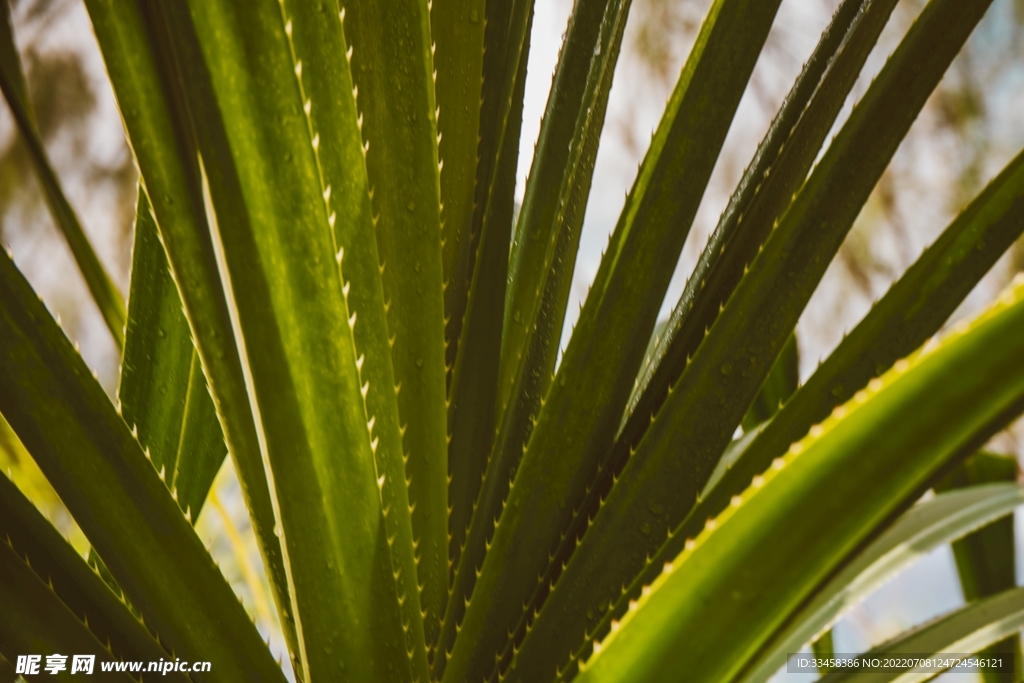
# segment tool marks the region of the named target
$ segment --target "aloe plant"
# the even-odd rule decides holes
[[[576,0],[519,211],[514,196],[533,0],[85,0],[140,175],[130,289],[126,307],[92,250],[38,138],[7,15],[0,34],[0,79],[51,206],[123,356],[117,399],[111,401],[10,257],[0,255],[0,411],[92,544],[87,563],[12,485],[0,479],[0,676],[18,656],[83,650],[104,659],[211,661],[211,671],[173,674],[192,681],[284,681],[285,675],[192,528],[225,456],[238,474],[297,681],[328,681],[766,681],[803,644],[830,651],[830,625],[866,593],[928,548],[977,532],[955,547],[970,605],[942,621],[879,647],[885,652],[991,648],[1024,625],[1003,526],[986,528],[1024,499],[1010,472],[989,476],[961,464],[1024,411],[1024,277],[974,319],[940,331],[959,304],[1024,230],[1024,153],[1013,160],[955,219],[802,387],[797,385],[796,322],[904,136],[992,0],[930,0],[830,143],[825,140],[895,5],[895,0],[843,0],[758,148],[666,324],[656,320],[702,195],[782,0],[713,0],[647,152],[563,356],[558,351],[584,214],[630,1]],[[914,505],[928,489],[959,489]]]

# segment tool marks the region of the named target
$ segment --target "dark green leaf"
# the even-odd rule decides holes
[[[775,1],[719,0],[712,7],[654,138],[600,268],[579,322],[542,409],[504,509],[497,504],[508,484],[503,476],[488,476],[481,493],[479,509],[503,510],[496,532],[493,517],[476,515],[453,590],[453,609],[446,615],[444,635],[454,634],[456,624],[476,635],[474,639],[456,639],[444,680],[457,681],[489,675],[496,657],[537,585],[537,581],[572,514],[572,504],[579,499],[610,444],[639,367],[661,301],[718,152],[779,4]],[[463,598],[473,594],[463,620]]]
[[[895,5],[895,0],[844,0],[788,95],[741,180],[688,281],[653,354],[653,360],[641,376],[611,464],[624,463],[627,445],[636,445],[664,401],[670,386],[675,383],[754,257],[805,178],[849,92]]]
[[[472,516],[477,512],[476,503],[485,470],[493,460],[491,450],[495,437],[497,416],[501,414],[498,403],[500,350],[503,342],[503,310],[507,280],[509,246],[514,209],[514,191],[522,118],[522,103],[525,90],[529,33],[527,33],[519,65],[511,111],[495,178],[495,186],[488,198],[488,208],[481,228],[470,290],[449,393],[449,549],[453,572],[458,565]]]
[[[372,422],[371,437],[378,442],[374,453],[378,476],[384,477],[381,492],[393,569],[396,573],[408,651],[413,652],[421,676],[426,677],[428,643],[435,639],[447,585],[428,581],[430,565],[425,563],[420,583],[416,579],[418,571],[412,519],[406,479],[406,464],[387,324],[387,315],[359,121],[345,42],[338,14],[323,15],[323,5],[297,3],[290,5],[292,25],[292,44],[297,59],[303,62],[303,90],[310,105],[310,123],[318,138],[318,155],[324,186],[331,186],[331,211],[328,221],[333,226],[336,246],[344,255],[341,268],[349,311],[358,318],[352,331],[359,360],[359,380],[366,389],[366,408]],[[425,625],[432,624],[430,636],[424,633]]]
[[[519,110],[522,99],[515,90],[520,87],[518,74],[524,68],[529,49],[529,36],[533,13],[534,0],[492,0],[486,3],[479,128],[479,134],[476,150],[476,166],[472,213],[466,226],[460,233],[452,274],[445,282],[447,361],[449,368],[454,368],[466,314],[470,290],[475,274],[483,228],[492,202],[498,199],[496,218],[504,214],[504,203],[515,189],[514,161],[511,172],[503,170],[502,155],[507,163],[510,155],[505,151],[513,111]],[[485,277],[500,277],[505,273],[494,273]]]
[[[140,187],[137,205],[126,340],[118,392],[122,416],[127,424],[134,426],[140,443],[189,518],[197,521],[203,503],[226,454],[224,440],[176,288],[169,272],[166,258],[144,189]]]
[[[274,513],[242,365],[208,220],[196,138],[189,107],[201,113],[210,106],[209,77],[202,67],[177,55],[198,54],[190,21],[182,18],[184,5],[155,1],[85,0],[138,168],[159,227],[173,277],[176,283],[242,489],[296,671],[301,671],[295,626],[279,539],[273,535]],[[203,130],[208,132],[217,119],[207,117]],[[170,24],[173,17],[179,18],[176,32]]]
[[[576,6],[556,74],[526,192],[526,200],[517,228],[518,235],[512,254],[511,287],[505,303],[505,323],[498,403],[503,416],[488,469],[489,491],[478,510],[484,519],[496,518],[542,402],[552,382],[579,239],[610,88],[630,2],[585,2]]]
[[[780,202],[788,201],[793,184],[801,181],[892,8],[891,0],[869,3],[847,0],[840,7],[760,145],[686,287],[641,376],[631,401],[633,408],[596,480],[591,486],[549,568],[538,595],[539,599],[575,550],[579,540],[618,476],[667,394],[671,384],[677,381],[694,349],[719,311],[722,303],[743,274],[747,262],[770,229]],[[570,629],[563,623],[550,638],[565,638],[567,649],[577,646],[569,641],[581,638],[585,628],[582,616],[595,611],[612,587],[628,581],[637,569],[636,562],[655,551],[665,531],[682,512],[658,519],[678,506],[686,511],[689,502],[675,495],[671,505],[656,501],[652,506],[661,512],[632,526],[649,531],[636,540],[648,549],[631,553],[614,553],[613,564],[629,568],[609,572],[601,586],[589,590],[588,606],[573,610],[580,622]],[[747,377],[746,390],[752,390],[761,379]],[[722,475],[724,462],[720,461],[714,475]],[[719,434],[732,433],[736,424],[731,424]],[[711,277],[712,287],[703,285]]]
[[[219,662],[210,673],[192,675],[197,681],[284,681],[282,674],[252,623],[135,439],[96,380],[10,259],[0,254],[0,409],[131,601],[166,647],[185,659]],[[229,641],[221,636],[226,630],[234,635]]]
[[[1024,153],[1015,158],[943,232],[846,338],[773,419],[724,478],[722,485],[701,499],[683,524],[684,535],[696,533],[707,517],[715,515],[728,504],[728,500],[810,428],[876,374],[885,370],[937,331],[989,269],[1024,230]]]
[[[682,553],[665,565],[660,576],[595,651],[581,671],[580,683],[629,678],[634,681],[730,680],[801,603],[909,497],[921,491],[940,468],[985,432],[992,421],[1019,411],[1024,397],[1024,366],[1019,362],[1024,346],[1024,279],[969,325],[922,349],[870,384],[779,459],[743,493],[734,497],[727,511],[709,521]],[[928,411],[913,410],[927,403]]]
[[[357,106],[362,122],[362,139],[367,146],[366,165],[376,223],[376,230],[402,431],[413,528],[418,545],[420,582],[430,632],[436,631],[448,591],[447,442],[445,313],[437,130],[428,0],[342,0],[344,33],[351,50],[351,77],[358,91]]]
[[[590,525],[559,580],[559,591],[570,604],[547,605],[556,614],[595,615],[575,626],[575,638],[597,625],[601,606],[618,600],[622,590],[638,576],[696,504],[732,436],[776,360],[803,309],[891,155],[963,41],[988,5],[988,1],[936,0],[929,5],[865,95],[751,265],[621,472],[599,511],[589,513]],[[753,456],[756,439],[736,465]],[[539,642],[545,643],[556,637],[547,631]],[[568,635],[563,623],[556,631],[564,638]],[[702,523],[706,516],[691,517],[695,525]],[[732,477],[741,468],[734,466],[727,474]],[[782,416],[780,412],[761,436]]]
[[[463,236],[469,234],[474,208],[478,145],[481,123],[480,117],[483,74],[486,7],[495,3],[482,0],[459,2],[440,1],[430,9],[431,35],[435,45],[433,61],[437,76],[435,87],[437,106],[438,150],[440,162],[441,216],[442,225],[446,318],[450,315],[454,299],[463,299],[468,296],[469,281],[456,281],[454,274]],[[446,360],[450,370],[455,358],[457,339],[448,338],[450,346]],[[449,319],[446,334],[461,327],[461,320],[453,327]]]
[[[208,72],[210,90],[204,103],[189,99],[209,188],[210,228],[223,250],[222,275],[232,311],[249,397],[275,503],[275,524],[287,561],[288,588],[295,612],[304,681],[335,677],[341,665],[352,679],[411,679],[410,664],[426,672],[425,648],[408,650],[405,631],[383,508],[371,430],[354,338],[357,313],[348,309],[338,257],[342,256],[330,223],[332,187],[326,184],[319,158],[319,141],[310,116],[314,103],[306,94],[302,66],[289,35],[294,27],[288,4],[271,1],[203,0],[187,4],[200,51],[184,55]]]

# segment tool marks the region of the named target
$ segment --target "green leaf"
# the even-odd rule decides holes
[[[77,215],[67,199],[46,152],[29,98],[27,85],[14,39],[9,4],[4,4],[0,11],[0,87],[6,98],[39,179],[40,185],[57,227],[61,230],[91,294],[117,346],[123,347],[126,315],[123,297],[104,268],[85,234]]]
[[[1016,507],[1024,503],[1024,489],[1014,484],[986,484],[941,494],[932,500],[915,505],[844,566],[835,577],[817,591],[813,599],[796,613],[745,673],[742,680],[747,683],[768,681],[785,663],[788,655],[832,625],[847,611],[861,602],[893,576],[920,559],[937,546],[948,543],[1007,515]]]
[[[516,91],[522,86],[518,73],[524,69],[529,50],[529,37],[533,14],[534,0],[492,0],[486,3],[478,143],[476,147],[476,168],[472,212],[467,226],[460,234],[453,270],[445,285],[446,338],[447,342],[446,361],[450,369],[454,368],[479,254],[482,232],[493,202],[497,199],[499,211],[494,215],[501,216],[514,191],[516,162],[509,163],[512,149],[518,155],[518,146],[505,139],[518,136],[518,129],[512,120],[513,113],[521,108],[522,97]],[[504,277],[503,272],[484,277]],[[493,283],[489,289],[500,285]]]
[[[144,189],[140,187],[137,201],[128,316],[118,395],[123,419],[135,428],[140,442],[188,518],[197,520],[205,498],[226,454],[223,437],[176,288],[170,274],[165,255]]]
[[[463,236],[468,235],[473,216],[479,134],[481,130],[481,87],[483,79],[485,20],[486,6],[495,4],[480,0],[465,2],[439,2],[430,8],[431,36],[434,42],[433,64],[436,71],[435,92],[437,106],[438,152],[441,166],[440,174],[443,271],[445,286],[446,318],[451,314],[452,298],[465,298],[468,294],[469,281],[455,282],[454,274]],[[457,345],[449,344],[446,364],[453,366]]]
[[[184,420],[175,471],[171,481],[172,491],[183,510],[195,523],[227,454],[226,444],[197,351],[193,349],[192,360],[189,368]]]
[[[360,358],[359,378],[366,391],[366,409],[373,422],[371,437],[378,441],[374,452],[378,475],[384,477],[381,493],[393,569],[398,575],[397,583],[406,633],[406,649],[414,653],[420,677],[426,679],[427,650],[423,609],[432,620],[435,640],[439,620],[438,609],[429,610],[430,601],[443,603],[444,595],[421,595],[417,579],[417,563],[403,449],[392,359],[390,350],[384,294],[358,116],[339,13],[324,15],[322,7],[312,3],[289,3],[292,45],[297,59],[303,62],[303,91],[310,104],[310,124],[318,137],[318,155],[324,186],[331,186],[331,213],[327,220],[333,227],[337,248],[343,253],[342,272],[349,312],[358,318],[353,330],[356,352]],[[424,581],[424,589],[438,587]]]
[[[805,178],[895,4],[894,0],[844,0],[790,91],[743,176],[688,281],[653,354],[653,360],[639,378],[611,464],[616,473],[628,457],[628,445],[636,446],[684,368],[754,258]],[[604,495],[607,483],[596,488]]]
[[[1018,155],[960,214],[905,273],[786,404],[724,476],[722,485],[703,495],[682,525],[684,535],[696,533],[708,517],[716,515],[727,505],[730,497],[744,488],[753,476],[764,469],[815,423],[826,417],[831,409],[847,399],[877,373],[883,372],[937,331],[979,281],[1024,230],[1024,154]]]
[[[503,80],[511,84],[511,97],[502,112],[504,128],[495,132],[500,147],[489,187],[469,216],[470,223],[464,232],[453,280],[465,277],[468,257],[470,283],[468,295],[451,280],[446,280],[446,334],[453,335],[448,340],[446,356],[451,371],[448,398],[448,517],[450,565],[453,571],[458,563],[496,430],[497,388],[503,329],[502,311],[506,292],[509,249],[515,205],[514,196],[519,150],[532,10],[530,1],[529,15],[520,50],[507,55],[512,60]],[[436,657],[436,666],[443,666],[443,657]],[[490,129],[494,122],[481,123]]]
[[[1016,586],[1014,527],[1013,517],[996,521],[955,543],[952,547],[964,596],[967,601],[990,596]],[[983,483],[1003,481],[1016,482],[1018,474],[1018,465],[1015,456],[980,452],[969,458],[943,479],[935,488],[940,491],[961,488]],[[1014,661],[1013,670],[1005,672],[982,672],[982,678],[987,683],[1015,683],[1016,673],[1021,671],[1021,653],[1019,636],[1015,635],[986,649],[982,654],[1009,657]]]
[[[498,403],[502,417],[488,471],[492,487],[497,484],[497,496],[491,490],[477,510],[484,520],[497,517],[541,404],[552,382],[583,218],[612,79],[630,3],[601,1],[577,4],[572,17],[545,116],[513,248],[511,286],[505,302],[505,336],[502,343],[502,371],[498,378]]]
[[[902,635],[891,641],[871,650],[869,655],[892,656],[914,653],[977,653],[1008,636],[1015,635],[1024,627],[1024,588],[1015,588],[972,603],[944,617]],[[932,679],[937,674],[926,672],[875,672],[837,671],[821,679],[825,683],[855,683],[859,682],[886,683],[893,680],[902,683],[912,683]]]
[[[574,266],[578,244],[611,83],[631,2],[627,0],[585,0],[574,6],[544,114],[519,217],[510,260],[509,287],[505,303],[499,406],[522,400],[525,393],[531,406],[527,413],[534,412],[551,381],[571,275]],[[533,337],[542,333],[534,329],[545,290],[556,292],[550,305],[553,321],[544,321],[544,354],[534,359],[529,353]],[[512,391],[520,376],[528,376],[535,367],[542,383],[522,391]]]
[[[571,516],[573,502],[580,499],[611,442],[643,356],[648,336],[720,146],[776,12],[778,1],[720,0],[713,4],[642,166],[571,341],[533,432],[496,530],[491,516],[476,515],[453,590],[452,609],[446,616],[443,643],[450,649],[457,623],[477,637],[456,639],[444,680],[457,681],[489,675],[499,652],[537,585],[537,581]],[[502,476],[486,478],[478,508],[497,510],[507,483]],[[462,599],[473,596],[463,620]]]
[[[792,184],[801,180],[893,7],[889,0],[871,3],[849,0],[840,7],[779,112],[729,204],[659,341],[632,397],[633,410],[625,420],[615,444],[583,501],[577,504],[576,516],[550,566],[538,593],[538,601],[567,562],[636,445],[690,358],[695,340],[699,341],[744,271],[752,244],[754,251],[771,227],[780,201],[789,201]],[[586,605],[573,610],[578,622],[570,628],[563,622],[549,635],[538,640],[549,645],[552,638],[564,639],[562,658],[575,647],[609,592],[632,578],[638,570],[637,562],[658,549],[666,531],[689,507],[684,495],[668,505],[658,500],[630,530],[649,529],[637,541],[649,548],[632,553],[613,552],[613,563],[624,568],[611,571],[595,586],[586,588]],[[731,419],[718,435],[731,434],[735,427]],[[754,389],[760,380],[750,376],[746,389]],[[682,508],[663,519],[658,518],[677,507]],[[721,474],[722,460],[714,475]],[[710,277],[713,286],[703,284]],[[588,612],[594,616],[582,621]]]
[[[55,596],[81,621],[87,621],[89,630],[120,659],[155,661],[169,656],[144,626],[128,609],[119,597],[115,595],[74,549],[38,511],[13,483],[0,475],[0,536],[20,558],[27,561],[35,574],[48,584]],[[59,652],[65,645],[57,643]]]
[[[101,661],[115,659],[98,639],[60,600],[39,576],[6,543],[0,542],[0,609],[5,617],[0,622],[0,649],[6,658],[16,659],[17,655],[66,653],[71,654],[95,654],[97,658],[95,669],[99,671]],[[69,655],[66,669],[56,680],[73,681],[79,677],[70,675],[71,660]],[[133,681],[128,675],[112,673],[111,680]],[[183,676],[175,676],[174,680],[188,680]],[[39,670],[46,664],[44,659]]]
[[[360,115],[373,210],[377,213],[376,235],[383,274],[384,292],[402,431],[413,526],[419,557],[419,574],[428,631],[435,632],[447,598],[449,569],[447,511],[447,431],[444,292],[440,216],[439,162],[428,0],[343,0],[345,36],[353,52],[350,62]]]
[[[620,620],[662,572],[666,562],[672,562],[688,545],[687,541],[697,535],[713,515],[702,518],[698,521],[695,515],[703,508],[699,505],[684,522],[677,527],[653,557],[646,562],[644,569],[621,593],[602,616],[598,624],[588,631],[588,638],[601,639],[608,633],[613,622]],[[1012,405],[1004,411],[993,416],[977,429],[972,441],[948,458],[942,467],[961,461],[1006,427],[1024,411],[1024,398],[1017,403]],[[730,445],[722,459],[731,458],[738,463],[749,445],[748,437],[756,437],[757,432],[751,432]],[[562,673],[563,679],[569,680],[575,675],[577,663],[590,654],[593,641],[589,641],[574,655],[574,659]],[[912,492],[897,505],[897,511],[909,509],[925,493],[923,489]],[[721,495],[721,490],[716,483],[714,490],[706,488],[702,495],[711,498]],[[790,652],[800,647],[810,636],[805,634]],[[887,523],[875,530],[876,535]],[[772,675],[775,670],[768,670],[767,675]],[[743,492],[742,488],[733,493]]]
[[[503,337],[503,310],[507,280],[509,250],[515,204],[514,194],[522,118],[522,104],[525,91],[529,35],[528,31],[522,51],[510,115],[492,191],[488,195],[487,206],[479,236],[471,284],[449,394],[449,549],[453,572],[458,565],[472,517],[477,512],[476,505],[481,483],[489,463],[499,415],[498,384],[500,353]]]
[[[988,1],[933,0],[869,89],[740,282],[633,453],[599,509],[588,514],[589,528],[558,581],[569,605],[548,603],[552,612],[580,615],[572,632],[560,623],[556,637],[577,639],[597,621],[602,606],[615,601],[663,545],[671,532],[690,514],[736,428],[756,396],[826,268],[897,145],[958,49],[988,5]],[[551,642],[550,623],[539,642]],[[739,463],[752,456],[754,442]],[[700,524],[706,517],[690,518]]]
[[[358,312],[349,310],[330,217],[334,210],[319,160],[318,139],[310,115],[314,104],[306,95],[301,64],[291,41],[290,6],[269,0],[252,2],[205,1],[188,3],[200,52],[186,57],[200,61],[209,74],[210,97],[202,110],[192,109],[208,183],[214,240],[223,246],[223,277],[239,341],[247,388],[275,503],[275,523],[287,561],[288,587],[295,613],[304,681],[335,676],[341,667],[354,680],[411,679],[410,656],[422,671],[427,667],[424,649],[408,652],[383,509],[373,442],[353,332]]]
[[[452,279],[446,284],[447,358],[453,370],[449,398],[449,553],[451,560],[450,579],[454,580],[477,504],[481,483],[489,463],[500,409],[497,388],[503,335],[503,312],[507,281],[509,247],[515,210],[514,197],[534,0],[498,0],[488,3],[480,110],[480,131],[477,154],[475,202],[468,227],[462,234]],[[461,610],[463,597],[456,595],[446,605],[445,618],[452,609]],[[441,639],[449,644],[454,636],[453,624],[448,623]],[[434,661],[434,675],[439,677],[444,665],[443,657]],[[463,343],[472,348],[461,352]]]
[[[182,19],[184,5],[146,0],[137,3],[114,0],[86,0],[86,5],[148,198],[151,202],[170,265],[232,459],[236,469],[296,671],[301,672],[296,631],[279,539],[273,535],[274,511],[230,312],[221,280],[213,237],[208,225],[196,136],[189,107],[201,114],[210,106],[209,78],[204,69],[184,57],[199,54],[189,19]],[[209,134],[212,116],[200,130]],[[177,31],[170,23],[177,16]]]
[[[662,573],[581,668],[580,683],[619,679],[627,674],[634,681],[727,680],[733,677],[809,594],[910,497],[921,491],[940,468],[985,432],[992,421],[1019,411],[1024,400],[1024,366],[1019,361],[1024,345],[1024,279],[970,324],[960,327],[939,343],[930,344],[874,381],[783,455],[719,516],[711,519],[680,555],[664,566]],[[928,412],[915,409],[927,403]]]
[[[10,259],[0,255],[0,410],[134,605],[166,647],[184,659],[219,662],[209,675],[194,675],[195,681],[284,681],[284,677],[242,607],[160,479],[138,443],[80,357]],[[233,633],[230,640],[222,638],[224,632]]]

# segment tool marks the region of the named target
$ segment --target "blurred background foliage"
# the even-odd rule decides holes
[[[802,379],[806,377],[954,216],[1024,144],[1024,0],[998,0],[943,80],[896,155],[815,294],[798,327]],[[107,270],[124,293],[127,289],[136,173],[82,0],[0,0],[11,3],[17,41],[43,138],[68,195]],[[581,303],[596,272],[600,254],[680,68],[710,0],[634,0],[612,94],[574,279],[572,298]],[[113,398],[117,389],[118,352],[48,211],[8,110],[0,105],[0,239],[55,314]],[[667,315],[752,152],[839,0],[784,0],[764,53],[734,121],[662,311]],[[855,611],[835,628],[837,651],[856,651],[963,602],[952,554],[948,547],[928,558]],[[230,464],[220,474],[197,529],[277,653],[283,651],[260,559]],[[528,150],[536,135],[572,0],[538,0],[524,114],[522,149]],[[0,417],[0,465],[82,552],[88,547],[84,538],[5,422]],[[926,0],[902,0],[836,125],[837,129]],[[976,310],[1024,266],[1023,241],[1006,255],[953,317],[954,321]],[[990,449],[1024,458],[1024,428],[1019,424],[994,439]],[[519,197],[531,155],[520,154]],[[1022,523],[1017,523],[1018,585],[1021,577]],[[579,309],[571,302],[563,344]]]

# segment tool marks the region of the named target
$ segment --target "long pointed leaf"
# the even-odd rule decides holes
[[[203,88],[209,79],[204,71],[179,63],[177,53],[196,53],[194,36],[183,28],[172,34],[169,15],[184,10],[180,5],[155,1],[85,0],[147,195],[152,205],[168,260],[212,394],[216,410],[242,489],[296,671],[301,672],[296,633],[279,539],[273,535],[274,512],[236,341],[207,219],[195,135],[187,102],[193,90]],[[193,98],[193,105],[209,102],[208,88]]]
[[[449,394],[449,551],[454,571],[459,563],[485,470],[489,463],[499,412],[498,399],[498,381],[501,345],[504,336],[502,314],[507,282],[508,258],[514,210],[514,194],[527,70],[529,32],[523,43],[511,109],[495,178],[495,186],[487,199],[487,207],[481,227],[472,279]]]
[[[9,3],[0,8],[0,87],[4,93],[39,179],[40,185],[56,224],[63,234],[94,300],[118,348],[123,347],[126,312],[123,297],[99,260],[83,229],[76,213],[68,201],[47,154],[36,123],[18,53],[14,42]]]
[[[136,429],[140,443],[148,452],[155,468],[164,472],[168,488],[174,492],[180,506],[192,520],[197,520],[203,503],[226,453],[223,437],[176,288],[172,279],[144,189],[140,187],[137,206],[126,339],[118,393],[123,419]]]
[[[722,485],[701,498],[683,525],[686,534],[696,533],[707,517],[715,515],[727,505],[730,497],[744,488],[753,476],[764,469],[815,423],[825,417],[831,409],[848,398],[877,372],[886,370],[937,331],[979,281],[1024,230],[1024,153],[1015,158],[944,231],[844,340],[757,437],[744,456],[724,476]],[[677,554],[681,546],[669,551]]]
[[[520,50],[510,52],[502,87],[511,87],[509,101],[498,100],[501,112],[497,121],[479,122],[484,128],[492,129],[499,147],[486,194],[479,195],[467,218],[467,225],[459,234],[458,252],[450,274],[446,271],[447,361],[451,370],[448,399],[448,519],[450,568],[457,567],[494,436],[496,420],[498,374],[503,331],[502,309],[506,291],[509,247],[515,210],[514,198],[532,19],[532,5],[530,1],[529,15]],[[459,285],[467,275],[470,280],[468,292]],[[445,243],[445,254],[455,253]],[[437,666],[443,666],[443,657],[437,657]],[[440,637],[440,619],[436,627]],[[479,101],[474,111],[481,111]],[[455,236],[449,232],[445,240]]]
[[[551,385],[587,198],[612,80],[630,2],[598,2],[576,6],[555,79],[531,175],[512,257],[511,289],[506,300],[502,366],[498,390],[502,419],[486,475],[499,485],[500,497],[489,492],[489,507],[481,505],[479,514],[494,518],[522,454],[542,402]]]
[[[479,139],[474,192],[476,199],[456,249],[444,249],[456,257],[450,274],[446,272],[446,361],[451,369],[448,406],[449,554],[452,571],[458,564],[495,432],[498,376],[503,330],[502,310],[507,286],[508,256],[515,210],[514,198],[533,11],[533,1],[516,3],[527,15],[526,28],[519,34],[519,22],[512,20],[505,62],[499,71],[493,55],[484,55],[491,68],[487,70],[489,86],[500,81],[500,92],[490,87],[481,90],[487,104],[479,103],[475,110],[496,118],[479,122],[483,130]],[[496,157],[482,160],[491,141],[496,145]],[[443,667],[443,657],[436,658],[436,667]]]
[[[480,118],[484,55],[485,16],[489,3],[484,0],[461,2],[440,0],[430,8],[431,34],[434,44],[434,67],[438,73],[435,85],[439,142],[441,209],[446,318],[451,314],[452,299],[468,296],[468,282],[462,287],[452,283],[462,237],[469,233],[474,207],[478,145],[481,123]],[[450,367],[455,359],[455,346],[445,360]]]
[[[736,673],[794,608],[913,493],[920,490],[950,458],[973,441],[992,419],[1019,407],[1024,396],[1024,284],[1022,280],[975,320],[934,345],[922,349],[862,390],[755,480],[671,562],[607,639],[595,647],[580,676],[581,683],[616,679],[627,672],[632,681],[726,680]]]
[[[446,363],[454,369],[466,313],[471,285],[475,275],[480,241],[490,205],[495,197],[506,197],[514,190],[515,174],[503,170],[500,158],[503,154],[507,162],[510,156],[505,150],[512,111],[519,109],[523,97],[517,97],[516,89],[519,85],[518,72],[524,67],[535,0],[491,0],[486,3],[479,128],[472,213],[467,226],[460,234],[453,271],[446,283]]]
[[[496,656],[536,587],[536,582],[572,513],[572,502],[578,499],[610,444],[656,320],[657,311],[719,149],[778,7],[776,1],[720,0],[713,4],[642,166],[573,337],[534,430],[504,509],[499,504],[508,485],[507,472],[488,476],[481,493],[480,509],[502,510],[497,531],[492,516],[476,515],[464,558],[460,563],[443,635],[445,647],[451,648],[456,623],[478,636],[473,640],[457,639],[443,680],[454,681],[485,676],[494,668]],[[473,596],[463,620],[463,600]]]
[[[804,179],[896,3],[892,0],[845,0],[838,9],[786,98],[732,196],[686,284],[653,354],[653,359],[640,378],[620,440],[635,445],[646,430],[651,416],[655,414],[709,327],[771,230],[772,226]]]
[[[518,222],[510,260],[509,288],[506,300],[499,405],[507,406],[517,375],[520,371],[550,270],[556,268],[571,275],[585,206],[611,84],[610,76],[616,65],[624,27],[631,3],[602,0],[588,0],[574,6],[546,107]],[[538,374],[550,383],[558,340],[538,363]],[[566,253],[556,253],[555,245],[559,243],[563,232],[575,233],[566,242]],[[530,393],[543,396],[548,384],[543,384]],[[561,336],[561,323],[551,328]]]
[[[453,581],[461,559],[484,474],[488,466],[499,411],[498,380],[504,323],[502,314],[507,286],[509,244],[515,212],[514,195],[534,0],[498,0],[487,3],[487,23],[480,108],[480,132],[478,145],[473,210],[466,230],[462,232],[451,279],[446,282],[447,361],[452,369],[449,402],[449,550]],[[447,604],[445,614],[461,608],[462,596],[457,596]],[[434,661],[434,674],[439,676],[445,663],[443,656]],[[440,639],[451,641],[451,624]]]
[[[688,541],[698,534],[707,523],[708,518],[702,519],[699,525],[693,524],[692,515],[676,528],[656,554],[648,560],[643,571],[632,581],[610,605],[594,628],[588,631],[588,641],[577,651],[567,667],[561,672],[562,680],[569,680],[575,677],[579,663],[585,660],[593,650],[593,643],[598,642],[630,611],[664,570],[664,565],[671,562],[689,546]],[[973,437],[963,446],[945,457],[939,468],[943,470],[965,459],[1021,415],[1024,410],[1024,396],[1019,401],[992,416],[975,429]],[[933,482],[928,483],[906,495],[898,504],[895,512],[872,532],[872,537],[876,536],[893,521],[900,512],[912,508]],[[738,449],[736,460],[741,460],[749,442],[746,437],[756,436],[757,432],[752,432],[734,443],[722,458],[728,457],[733,447]],[[718,494],[717,486],[710,492]]]
[[[307,111],[314,105],[305,95],[301,66],[287,34],[291,32],[289,7],[272,0],[252,2],[189,2],[200,52],[185,58],[202,61],[209,74],[211,100],[194,113],[207,180],[214,242],[222,247],[222,270],[245,371],[246,384],[275,504],[275,530],[281,539],[295,615],[303,680],[334,676],[342,668],[355,679],[411,678],[395,573],[392,567],[372,440],[353,334],[357,319],[348,309],[330,221],[332,206],[318,157],[318,142]]]
[[[506,301],[506,327],[499,392],[503,416],[487,475],[499,481],[511,480],[533,427],[533,421],[552,382],[584,214],[614,71],[631,2],[620,2],[581,3],[575,7],[555,78],[526,192],[528,199],[520,216],[513,253],[512,286]],[[567,146],[562,137],[571,139]]]
[[[574,550],[575,545],[644,434],[687,365],[689,359],[770,230],[773,223],[807,173],[816,154],[894,6],[893,0],[848,0],[841,4],[771,125],[740,182],[687,283],[683,293],[638,380],[617,440],[596,482],[592,486],[548,574],[556,572]]]
[[[219,662],[216,670],[193,676],[196,681],[281,681],[285,680],[252,623],[131,433],[81,359],[10,259],[0,255],[0,409],[133,604],[137,607],[164,644],[182,658]],[[221,637],[226,630],[234,635],[230,641]]]
[[[435,631],[447,597],[448,582],[446,365],[445,360],[444,298],[440,214],[439,163],[429,14],[427,0],[343,0],[345,37],[352,50],[351,67],[367,152],[366,164],[376,223],[400,416],[414,531],[419,555],[419,579],[429,632]]]
[[[533,14],[533,0],[500,0],[488,4],[482,89],[480,131],[477,155],[475,202],[468,229],[462,234],[452,279],[446,286],[448,358],[453,370],[449,396],[449,553],[451,560],[451,578],[454,582],[476,506],[482,480],[490,459],[499,410],[497,390],[504,327],[502,314],[507,286],[509,242],[515,213],[514,192]],[[434,664],[434,675],[439,676],[445,662],[440,657]],[[447,604],[445,615],[462,600],[457,596]],[[451,639],[450,632],[440,638]]]
[[[903,135],[959,48],[988,6],[988,1],[933,0],[880,74],[764,246],[710,330],[601,505],[592,522],[559,581],[562,594],[571,604],[548,608],[588,616],[589,625],[596,625],[602,606],[614,602],[665,543],[669,535],[693,510],[717,463],[796,324],[796,320]],[[749,446],[741,461],[751,457],[757,442]]]
[[[367,412],[373,423],[371,437],[378,440],[375,455],[378,475],[385,477],[381,491],[393,568],[396,573],[408,651],[413,652],[421,679],[425,681],[427,656],[423,609],[439,596],[420,595],[415,548],[397,399],[377,245],[357,111],[339,12],[325,16],[313,3],[288,3],[292,25],[291,39],[297,59],[303,62],[303,90],[310,103],[310,123],[318,140],[318,155],[324,185],[331,188],[331,214],[327,221],[333,225],[336,245],[343,256],[341,267],[349,312],[358,317],[353,332],[356,352],[360,358],[359,376],[366,393]],[[437,611],[427,610],[427,616],[434,615],[436,640]]]

